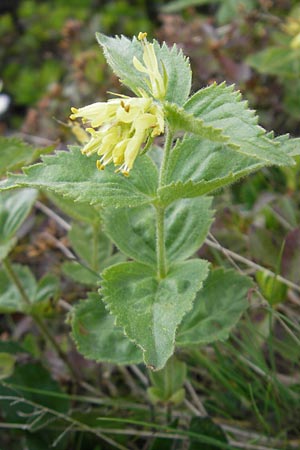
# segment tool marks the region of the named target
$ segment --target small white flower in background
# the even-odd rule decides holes
[[[82,153],[89,156],[95,153],[102,157],[97,161],[97,168],[103,170],[107,164],[112,163],[118,167],[116,171],[128,176],[136,158],[140,152],[143,144],[147,144],[150,140],[164,132],[164,118],[162,108],[154,99],[164,99],[166,91],[166,82],[160,73],[153,45],[146,42],[146,33],[140,33],[138,39],[142,41],[144,52],[143,59],[145,67],[134,57],[133,64],[138,71],[145,73],[149,76],[151,93],[153,93],[153,98],[140,91],[141,97],[123,97],[103,102],[99,102],[80,108],[71,108],[72,113],[70,118],[74,120],[81,117],[83,124],[89,123],[90,127],[85,130],[90,136],[82,149]]]

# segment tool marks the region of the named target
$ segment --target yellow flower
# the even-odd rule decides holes
[[[81,118],[84,123],[90,123],[91,127],[85,130],[90,133],[91,139],[83,146],[82,153],[88,156],[96,153],[101,157],[97,162],[97,168],[103,170],[107,164],[112,163],[118,167],[117,172],[121,171],[124,175],[128,175],[133,166],[135,160],[138,155],[142,145],[150,139],[163,133],[164,129],[164,119],[161,107],[150,98],[137,98],[127,98],[113,99],[106,102],[98,102],[78,109],[72,108],[71,120]]]
[[[154,48],[154,44],[149,43],[146,38],[148,34],[140,32],[137,38],[141,41],[144,48],[143,57],[144,65],[134,56],[133,60],[133,64],[135,68],[139,71],[148,75],[150,81],[149,85],[152,94],[154,98],[160,100],[164,99],[166,92],[167,83],[166,76],[163,77],[160,72]]]
[[[292,40],[290,44],[290,45],[292,49],[300,49],[300,33],[298,33]]]
[[[290,17],[289,17],[286,22],[282,27],[285,32],[293,37],[293,38],[290,43],[290,47],[293,49],[299,49],[300,47],[300,18]]]
[[[96,153],[101,157],[97,162],[97,168],[103,170],[107,164],[112,163],[117,167],[116,171],[128,175],[143,145],[150,143],[152,138],[164,133],[164,117],[162,107],[154,99],[161,100],[165,97],[167,80],[163,78],[160,72],[153,44],[149,44],[146,39],[147,33],[139,33],[138,38],[142,43],[144,50],[143,59],[145,67],[134,57],[133,64],[138,71],[145,73],[149,76],[149,84],[153,97],[148,97],[143,91],[139,90],[141,97],[131,97],[120,96],[121,98],[112,99],[107,102],[97,102],[78,109],[73,107],[70,119],[74,120],[80,118],[84,124],[89,124],[90,128],[86,128],[85,133],[91,135],[84,142],[82,153],[88,156]]]

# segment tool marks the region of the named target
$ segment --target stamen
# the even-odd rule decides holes
[[[142,40],[146,39],[147,35],[147,32],[139,32],[138,36],[138,40],[142,41]]]
[[[105,169],[105,165],[102,164],[100,160],[97,160],[96,162],[96,166],[98,170],[103,170]]]
[[[129,113],[130,109],[130,104],[128,104],[126,105],[122,99],[120,103],[121,107],[125,110],[125,112]]]

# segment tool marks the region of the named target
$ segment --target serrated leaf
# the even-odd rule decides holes
[[[224,271],[222,268],[211,272],[205,282],[201,291],[199,291],[194,302],[193,308],[184,318],[178,329],[176,340],[176,344],[180,346],[186,346],[194,344],[204,344],[213,342],[217,340],[223,340],[227,339],[232,328],[238,321],[241,315],[248,308],[247,296],[249,289],[254,285],[249,277],[243,276],[232,270]]]
[[[286,153],[290,156],[294,157],[295,156],[300,156],[300,138],[289,138],[289,134],[284,134],[286,135],[279,136],[275,138],[275,141],[279,143],[280,145],[281,150]]]
[[[164,42],[160,48],[159,44],[154,40],[154,45],[158,61],[161,61],[166,72],[168,80],[165,100],[181,106],[187,100],[190,93],[192,74],[189,60],[175,44],[169,49],[165,42]]]
[[[31,304],[27,304],[23,298],[19,290],[4,269],[0,269],[0,313],[8,313],[21,312],[29,314],[33,313],[42,314],[46,314],[51,310],[50,299],[56,296],[58,292],[58,279],[52,275],[47,275],[37,283],[32,273],[27,266],[23,266],[15,264],[12,267]]]
[[[201,260],[190,260],[173,266],[169,271],[166,278],[159,280],[154,270],[148,266],[135,262],[130,262],[116,265],[105,270],[102,275],[103,279],[103,299],[112,313],[116,318],[116,325],[124,328],[125,334],[141,348],[146,365],[155,370],[162,369],[174,351],[175,337],[176,330],[185,314],[191,309],[196,292],[201,288],[202,284],[208,273],[208,262]]]
[[[14,246],[17,240],[16,233],[23,223],[29,214],[32,207],[37,197],[37,191],[30,189],[25,189],[14,192],[4,192],[0,193],[0,260],[3,260],[9,253]]]
[[[167,204],[179,198],[190,198],[200,196],[212,192],[241,178],[265,165],[254,158],[237,153],[228,146],[201,139],[195,136],[186,136],[182,141],[178,141],[170,156],[167,179],[167,185],[158,190],[159,197],[163,204]]]
[[[186,259],[195,253],[199,248],[206,237],[212,221],[211,198],[205,198],[198,199],[183,199],[172,204],[166,209],[165,218],[166,256],[169,263]],[[152,265],[156,265],[156,251],[155,208],[150,205],[141,207],[128,209],[129,208],[115,209],[111,208],[106,210],[103,217],[106,232],[114,242],[120,250],[128,256],[140,262]]]
[[[170,156],[167,178],[167,186],[159,189],[158,193],[162,203],[167,204],[179,198],[185,198],[200,196],[214,191],[232,183],[249,174],[267,165],[264,161],[238,153],[227,145],[223,145],[196,137],[187,135],[182,141],[178,141]],[[295,156],[300,153],[299,139],[289,139],[287,135],[277,137],[274,141],[280,148],[282,153],[291,156]]]
[[[127,206],[131,207],[151,202],[156,194],[157,180],[157,170],[154,164],[147,155],[138,157],[130,177],[126,177],[120,174],[116,174],[112,166],[108,167],[103,171],[97,170],[95,164],[96,157],[88,158],[80,153],[79,148],[73,147],[69,152],[61,151],[53,156],[47,156],[43,158],[43,163],[39,163],[24,169],[24,175],[11,175],[6,181],[0,182],[0,190],[10,189],[24,186],[50,190],[77,201],[92,204],[100,204],[104,206],[111,206],[112,204],[116,207]]]
[[[8,171],[14,171],[37,160],[42,154],[46,154],[52,152],[54,148],[53,146],[39,149],[34,148],[27,144],[23,141],[17,138],[9,138],[0,136],[0,176],[4,175]]]
[[[264,129],[257,124],[258,119],[254,112],[248,108],[247,102],[241,100],[241,93],[234,91],[234,86],[227,86],[223,83],[219,85],[215,84],[200,90],[195,94],[185,103],[184,107],[187,113],[192,114],[196,117],[202,119],[205,125],[214,127],[222,130],[224,135],[228,136],[229,139],[228,144],[237,152],[256,159],[261,162],[267,165],[273,164],[280,165],[293,165],[294,161],[289,155],[282,151],[279,144],[273,139],[268,138]]]
[[[187,113],[184,108],[180,107],[173,103],[165,102],[164,105],[164,111],[167,119],[171,127],[175,131],[180,131],[189,132],[200,136],[204,139],[208,139],[215,142],[220,142],[224,143],[228,140],[228,136],[224,135],[221,129],[218,129],[211,126],[207,126],[202,119],[196,117],[192,114]]]
[[[133,65],[133,57],[135,56],[140,60],[142,60],[143,52],[142,45],[134,36],[131,42],[131,40],[124,36],[109,37],[100,33],[96,33],[96,38],[103,50],[105,58],[115,74],[116,74],[122,83],[129,87],[132,91],[138,95],[138,88],[141,88],[149,93],[149,88],[141,74]]]
[[[123,333],[121,328],[114,325],[114,318],[105,308],[103,303],[100,298],[99,294],[89,292],[88,299],[79,302],[72,312],[71,327],[72,325],[72,336],[76,344],[77,349],[85,358],[99,361],[103,361],[118,364],[129,364],[140,363],[142,360],[142,353]]]
[[[143,59],[143,49],[141,44],[134,36],[132,41],[123,36],[108,37],[100,33],[96,33],[96,37],[103,50],[108,63],[116,75],[120,78],[121,82],[127,86],[137,95],[139,95],[139,89],[143,90],[151,96],[151,92],[148,85],[149,79],[136,69],[133,64],[134,55],[141,63]],[[154,40],[154,47],[161,73],[162,75],[165,69],[168,80],[166,96],[166,100],[172,102],[182,105],[188,97],[191,86],[191,71],[188,59],[183,54],[175,45],[170,50],[165,43],[161,46]]]

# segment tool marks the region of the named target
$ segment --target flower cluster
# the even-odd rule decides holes
[[[149,78],[149,87],[153,97],[149,97],[141,90],[141,97],[129,97],[121,96],[120,98],[112,99],[107,102],[99,102],[80,108],[71,108],[72,112],[70,118],[74,120],[81,117],[83,123],[88,123],[90,127],[85,129],[90,135],[81,152],[88,156],[96,153],[101,157],[97,162],[97,168],[103,170],[107,164],[112,163],[118,167],[116,171],[128,175],[143,145],[147,145],[150,140],[164,132],[164,118],[161,106],[155,99],[162,100],[166,92],[166,82],[160,73],[153,45],[148,43],[146,39],[146,33],[140,33],[138,37],[144,47],[143,59],[145,66],[134,57],[133,64],[137,70],[147,74]]]

